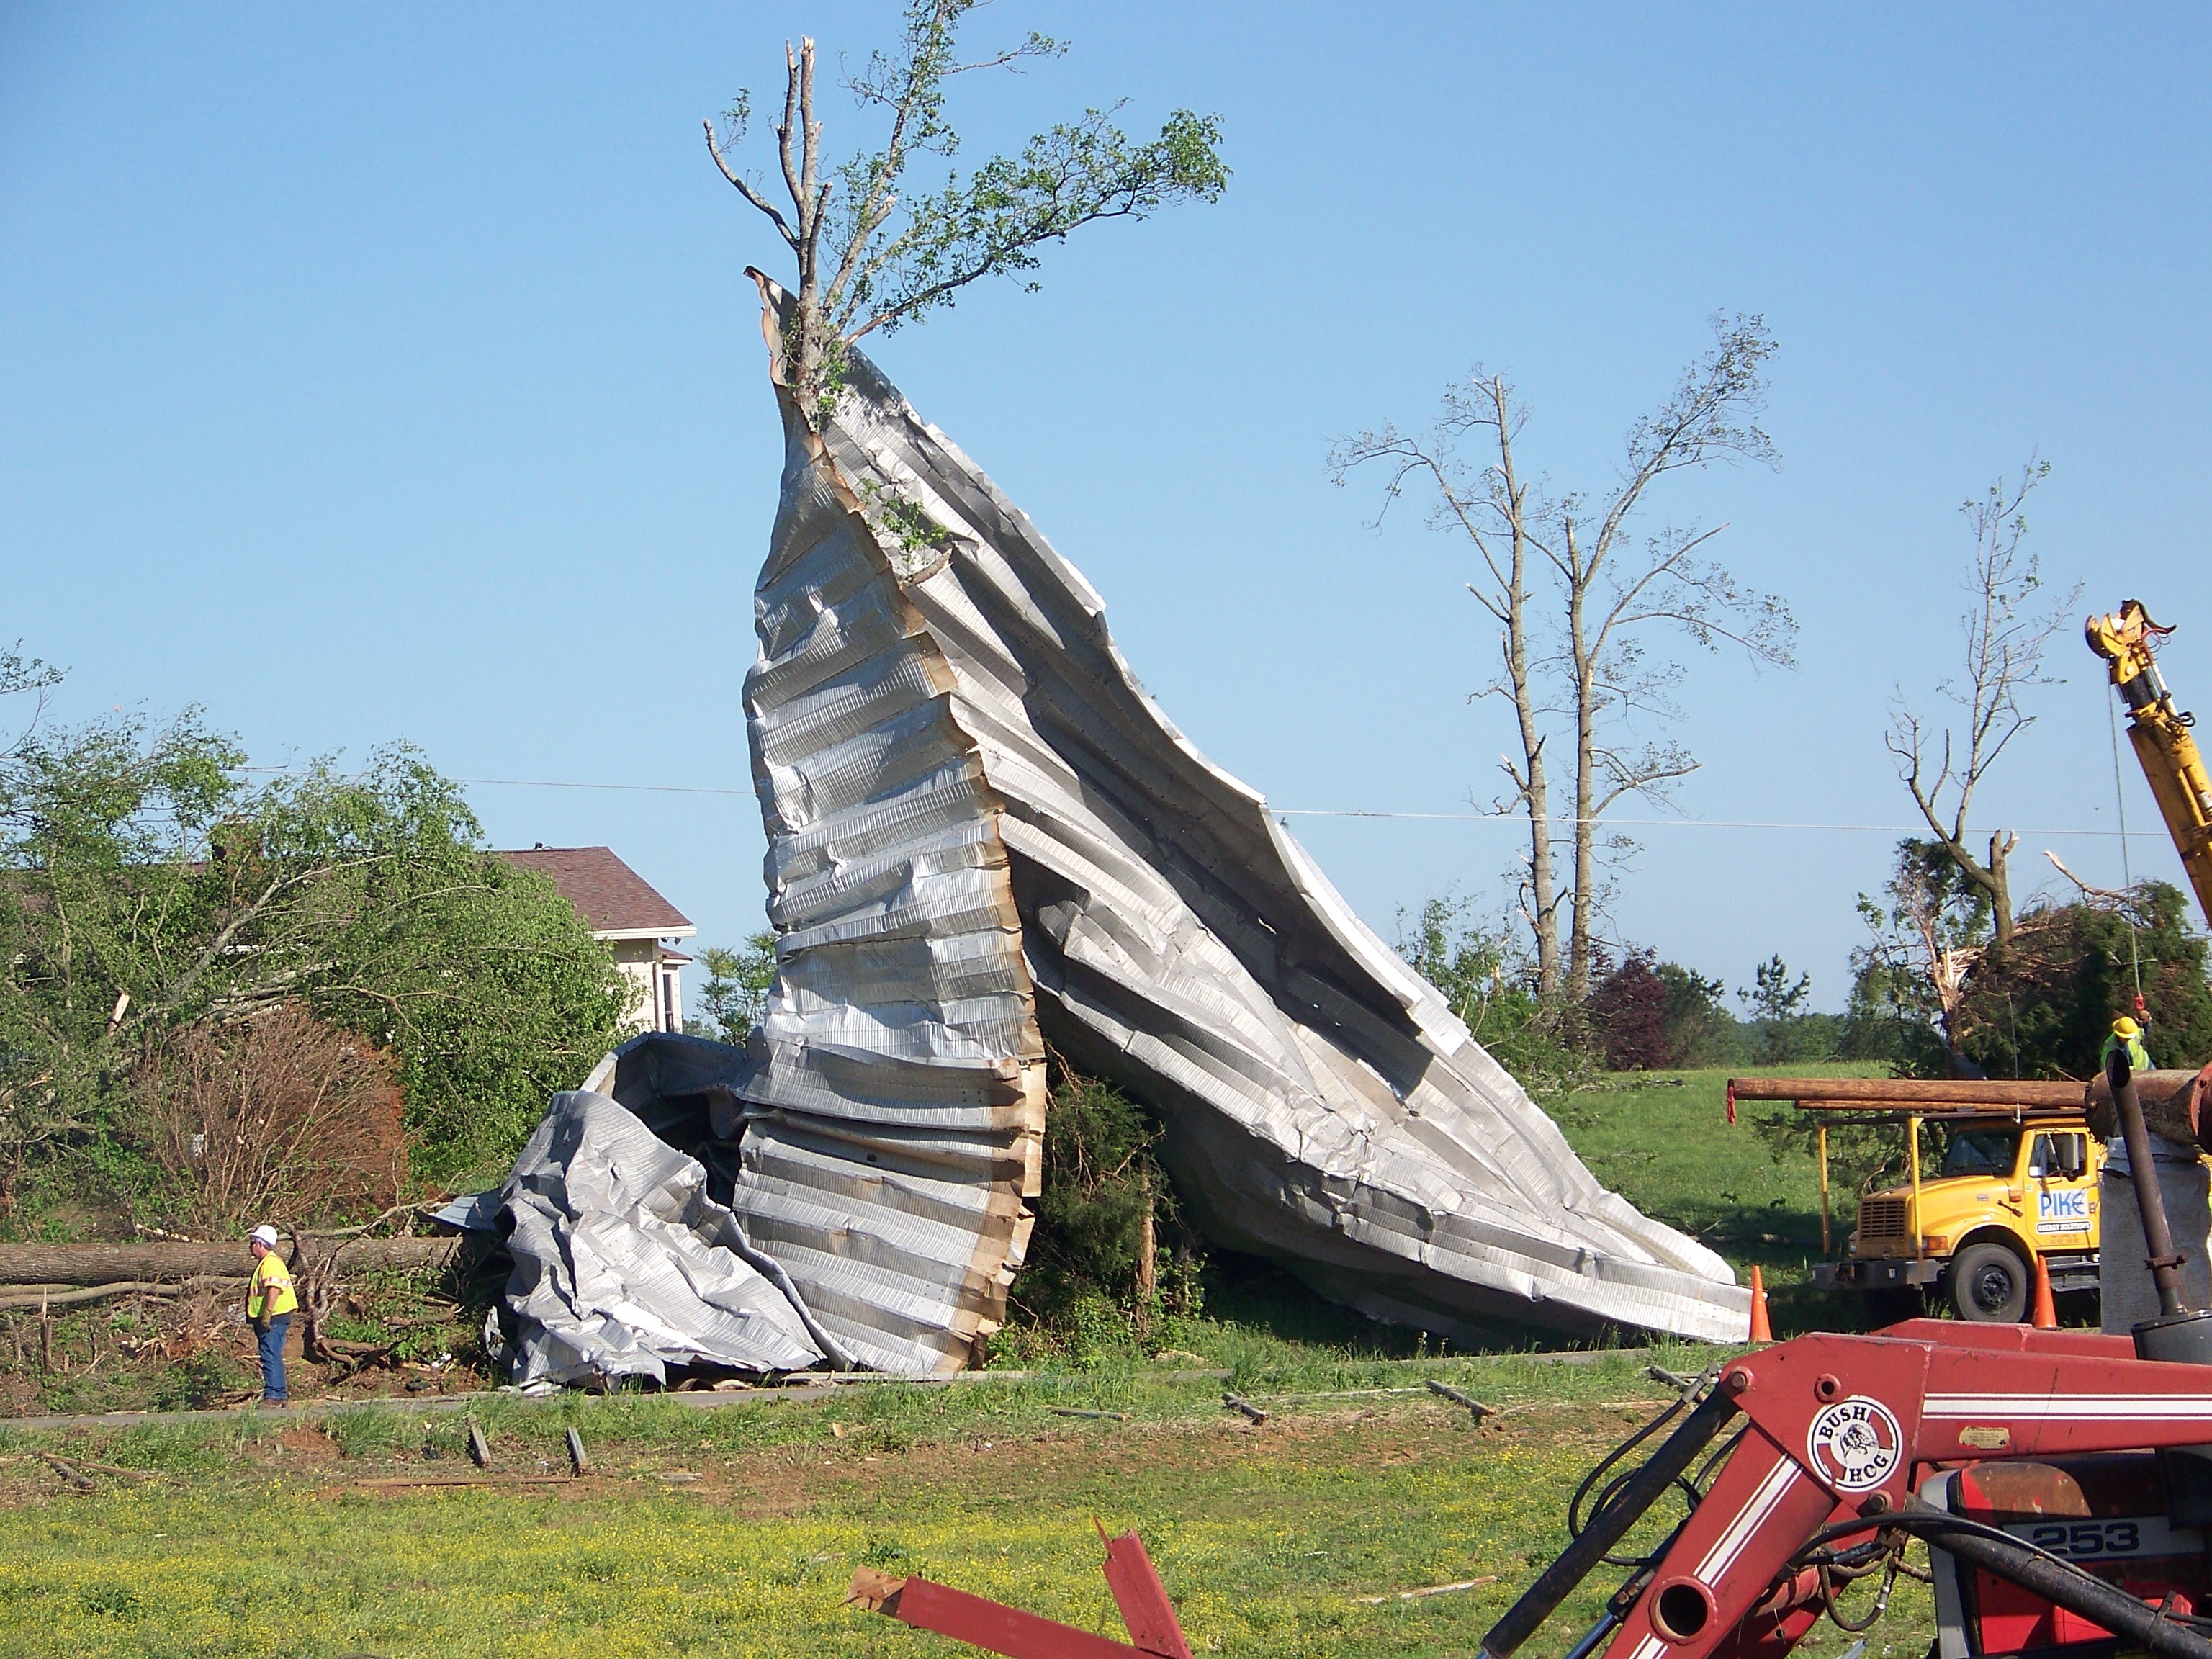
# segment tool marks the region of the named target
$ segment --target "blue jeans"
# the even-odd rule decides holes
[[[275,1316],[268,1322],[268,1330],[258,1334],[259,1361],[263,1376],[264,1401],[284,1402],[288,1399],[283,1352],[292,1316],[288,1313]]]

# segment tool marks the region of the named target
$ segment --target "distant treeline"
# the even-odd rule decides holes
[[[2006,944],[1997,945],[1959,892],[1927,896],[1930,861],[1920,843],[1905,842],[1887,907],[1861,898],[1869,941],[1853,955],[1853,982],[1843,1013],[1808,1012],[1811,981],[1774,954],[1732,994],[1723,981],[1641,950],[1605,964],[1582,1003],[1547,1017],[1524,968],[1508,954],[1505,934],[1468,925],[1464,902],[1432,899],[1405,930],[1399,948],[1501,1063],[1539,1093],[1594,1072],[1848,1061],[1887,1063],[1898,1076],[2086,1077],[2116,1016],[2136,1012],[2138,987],[2152,1058],[2160,1066],[2196,1067],[2212,1059],[2212,990],[2206,982],[2207,939],[2191,928],[2185,895],[2161,881],[2022,910]]]

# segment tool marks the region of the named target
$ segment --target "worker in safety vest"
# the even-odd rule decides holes
[[[264,1404],[280,1407],[289,1404],[283,1353],[291,1317],[298,1304],[289,1267],[276,1249],[280,1237],[273,1224],[264,1224],[255,1228],[250,1237],[250,1248],[255,1264],[248,1290],[246,1316],[257,1334],[264,1385]]]
[[[2112,1133],[2100,1180],[2100,1246],[2099,1267],[2102,1329],[2108,1334],[2128,1335],[2137,1323],[2159,1316],[2160,1304],[2147,1261],[2148,1251],[2133,1183],[2130,1153],[2122,1135]],[[2183,1298],[2194,1307],[2212,1304],[2212,1184],[2197,1146],[2153,1133],[2148,1136],[2155,1175],[2175,1247],[2182,1255]],[[2153,1070],[2138,1021],[2124,1014],[2115,1019],[2100,1056],[2100,1070],[2106,1070],[2115,1054],[2124,1054],[2131,1074]]]
[[[2130,1017],[2123,1014],[2113,1021],[2111,1032],[2100,1052],[2099,1067],[2100,1073],[2106,1071],[2114,1053],[2118,1051],[2125,1053],[2131,1073],[2147,1072],[2154,1068],[2142,1041],[2142,1028]]]

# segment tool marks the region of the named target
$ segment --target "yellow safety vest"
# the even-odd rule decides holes
[[[248,1318],[275,1317],[295,1311],[298,1305],[289,1267],[274,1250],[260,1258],[254,1269],[250,1285],[246,1310]]]

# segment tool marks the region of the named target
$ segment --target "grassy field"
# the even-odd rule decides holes
[[[362,1483],[470,1476],[461,1419],[358,1407],[320,1425],[246,1416],[218,1425],[7,1439],[0,1452],[0,1652],[21,1656],[375,1655],[949,1655],[966,1650],[841,1604],[854,1566],[917,1573],[1116,1634],[1091,1521],[1140,1530],[1199,1653],[1380,1656],[1463,1654],[1565,1540],[1565,1500],[1585,1469],[1667,1397],[1627,1355],[1570,1367],[1513,1358],[1341,1364],[1322,1376],[1310,1355],[1289,1370],[1237,1379],[1274,1413],[1256,1428],[1221,1408],[1218,1385],[1122,1370],[1058,1380],[991,1379],[936,1388],[879,1384],[815,1404],[766,1401],[702,1411],[653,1400],[487,1401],[480,1419],[505,1471],[563,1472],[561,1430],[580,1427],[594,1467],[587,1479],[546,1487],[410,1487]],[[1620,1575],[1595,1577],[1531,1651],[1560,1652]],[[1906,1599],[1882,1630],[1899,1655],[1917,1655],[1927,1643],[1927,1607]],[[35,1455],[42,1449],[155,1479],[94,1471],[93,1492],[71,1490]],[[1504,1409],[1481,1426],[1420,1388],[1434,1374]],[[1401,1601],[1395,1592],[1488,1576],[1481,1589]],[[1060,1417],[1054,1408],[1127,1412],[1127,1422]],[[1668,1352],[1676,1365],[1710,1361],[1711,1350]],[[1841,1648],[1829,1631],[1813,1653]]]
[[[1130,1362],[1072,1376],[856,1388],[817,1405],[763,1398],[702,1411],[665,1400],[485,1398],[477,1413],[507,1476],[564,1473],[562,1430],[578,1425],[592,1454],[590,1477],[555,1486],[397,1486],[398,1480],[469,1478],[463,1417],[390,1407],[349,1407],[318,1423],[239,1414],[217,1423],[32,1436],[0,1430],[0,1655],[161,1656],[906,1655],[928,1659],[969,1650],[841,1604],[855,1565],[915,1572],[1117,1635],[1090,1521],[1140,1530],[1200,1653],[1365,1656],[1463,1654],[1565,1541],[1567,1498],[1587,1468],[1668,1397],[1629,1355],[1563,1366],[1508,1355],[1460,1355],[1320,1303],[1269,1267],[1224,1257],[1208,1275],[1206,1317],[1178,1322],[1167,1338],[1274,1413],[1257,1428],[1221,1408],[1219,1386]],[[1805,1280],[1819,1250],[1818,1182],[1811,1158],[1775,1155],[1755,1121],[1788,1109],[1747,1105],[1734,1129],[1723,1122],[1721,1073],[1620,1079],[1565,1102],[1556,1116],[1593,1171],[1636,1204],[1767,1273],[1781,1331],[1859,1323],[1854,1301],[1816,1295]],[[1917,1659],[1930,1634],[1925,1591],[1905,1583],[1867,1658]],[[1536,1659],[1562,1652],[1620,1575],[1595,1577],[1528,1651]],[[41,1390],[46,1407],[116,1403],[99,1369]],[[1441,1376],[1504,1411],[1480,1426],[1421,1388]],[[94,1471],[88,1493],[54,1473],[41,1451],[156,1478]],[[1679,1371],[1710,1364],[1713,1350],[1663,1347],[1656,1358]],[[1396,1591],[1483,1577],[1480,1589],[1401,1601]],[[1824,1626],[1808,1652],[1837,1654],[1848,1640]],[[1127,1421],[1066,1416],[1078,1410],[1125,1412]]]

